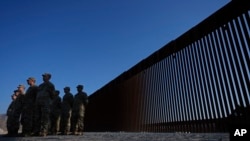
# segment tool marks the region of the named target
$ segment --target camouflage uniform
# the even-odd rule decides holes
[[[74,98],[72,94],[70,93],[70,89],[69,87],[65,87],[64,89],[65,95],[63,96],[62,107],[61,124],[61,130],[62,134],[66,134],[67,135],[69,133],[70,129],[71,121],[72,107]]]
[[[60,122],[61,108],[61,97],[59,95],[60,92],[59,91],[55,91],[55,95],[52,100],[51,109],[50,117],[51,123],[51,133],[54,135],[56,135],[59,130],[60,126]]]
[[[18,135],[18,131],[20,126],[20,119],[23,107],[23,103],[25,86],[23,85],[19,85],[18,88],[18,90],[14,91],[15,93],[16,98],[11,106],[10,109],[7,110],[7,114],[9,115],[7,123],[7,128],[11,129],[10,130],[10,134],[11,136],[15,136]]]
[[[83,133],[84,125],[84,119],[85,109],[88,102],[88,98],[86,93],[84,92],[82,92],[83,87],[82,85],[78,85],[77,87],[78,91],[79,92],[75,95],[74,100],[72,111],[72,119],[73,123],[72,127],[73,135],[81,135]]]
[[[55,92],[55,85],[48,80],[39,85],[36,99],[35,108],[36,106],[35,115],[35,135],[46,136],[48,133],[49,124],[50,120],[49,118],[51,99],[52,97],[54,92]],[[44,76],[42,77],[49,77],[50,80],[51,75],[46,73],[42,75]]]
[[[15,113],[13,112],[15,112],[16,102],[16,97],[17,97],[14,93],[12,96],[12,101],[7,110],[7,117],[8,115],[7,122],[7,128],[8,132],[7,136],[16,136],[18,134],[19,126],[16,125],[19,125],[19,120],[16,120],[14,117]]]
[[[38,89],[38,86],[34,85],[32,86],[30,86],[26,92],[25,96],[24,97],[24,106],[23,108],[21,122],[23,126],[22,129],[22,134],[25,136],[27,136],[31,134],[33,130],[34,126],[34,122],[35,102]],[[30,79],[34,80],[34,78],[28,78],[27,82]]]

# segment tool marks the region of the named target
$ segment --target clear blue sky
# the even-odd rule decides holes
[[[41,75],[45,72],[50,72],[52,76],[51,82],[55,83],[56,89],[61,91],[60,96],[63,96],[63,88],[70,85],[72,94],[76,94],[76,85],[81,84],[85,85],[85,91],[90,95],[116,77],[169,42],[175,39],[188,30],[196,25],[230,1],[231,0],[0,0],[0,64],[1,68],[0,75],[0,88],[1,92],[0,107],[0,113],[5,113],[7,108],[11,101],[10,96],[19,84],[25,84],[27,88],[26,79],[31,76],[37,78],[37,85],[42,84],[42,79]]]

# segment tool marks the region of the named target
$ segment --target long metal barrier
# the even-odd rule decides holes
[[[249,123],[250,115],[250,95],[249,91],[250,87],[250,52],[249,48],[250,44],[250,4],[245,0],[233,0],[196,26],[166,45],[119,76],[90,96],[85,119],[85,127],[86,131],[140,131],[163,132],[219,132],[228,131],[230,123]]]

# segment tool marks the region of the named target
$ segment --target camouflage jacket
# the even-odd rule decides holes
[[[15,106],[16,102],[14,99],[10,104],[7,110],[7,113],[6,113],[8,117],[13,115],[13,114],[15,110]]]
[[[74,98],[72,94],[71,93],[67,93],[63,96],[62,107],[62,112],[68,112],[72,109]]]
[[[73,109],[72,107],[73,112],[74,112],[81,115],[84,113],[86,105],[87,105],[88,101],[88,97],[86,93],[84,92],[80,92],[76,94],[74,98]]]
[[[38,88],[38,92],[37,95],[36,100],[49,100],[47,99],[51,100],[53,96],[55,91],[55,87],[53,83],[49,82],[45,82],[41,84],[40,84]]]
[[[38,90],[38,86],[31,86],[31,88],[30,86],[26,92],[26,95],[25,93],[23,104],[24,102],[24,109],[31,108],[33,108],[36,98]]]
[[[59,96],[57,96],[52,99],[51,109],[51,113],[53,114],[57,114],[57,115],[61,113],[61,97]]]
[[[16,118],[19,118],[23,110],[24,104],[24,98],[25,94],[19,94],[16,99],[15,102],[14,107],[14,111],[13,112],[15,113],[13,113]]]

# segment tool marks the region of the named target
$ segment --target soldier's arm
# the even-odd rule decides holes
[[[72,107],[73,106],[74,98],[72,94],[70,97],[70,106]]]
[[[23,107],[22,103],[23,105],[22,99],[22,95],[19,95],[15,102],[15,109],[14,113],[15,111],[15,116],[18,117],[20,116],[22,112]]]
[[[84,93],[84,105],[86,106],[88,103],[88,97],[86,93]]]
[[[8,108],[6,113],[8,117],[10,115],[13,109],[13,101],[12,101]]]
[[[35,86],[33,92],[35,100],[34,98],[35,101],[39,88],[38,86]]]
[[[61,109],[61,102],[62,104],[61,99],[59,96],[57,99],[57,107]]]
[[[53,98],[53,97],[55,93],[55,87],[52,83],[48,83],[50,84],[47,90],[48,91],[51,98]]]

